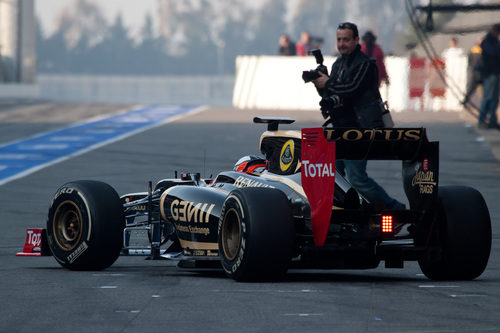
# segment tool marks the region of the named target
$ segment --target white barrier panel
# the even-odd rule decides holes
[[[236,60],[236,75],[233,96],[233,106],[242,109],[279,109],[318,110],[320,98],[313,84],[309,83],[305,84],[302,79],[302,71],[317,68],[314,57],[253,56],[252,56],[238,56]],[[416,99],[410,99],[409,92],[409,59],[405,57],[386,57],[385,62],[390,81],[390,86],[382,85],[380,91],[383,99],[387,100],[392,111],[398,112],[411,109],[420,110],[440,110],[459,111],[463,109],[460,103],[466,83],[467,58],[464,56],[453,59],[446,59],[447,64],[445,72],[448,77],[448,82],[455,92],[458,88],[459,93],[456,97],[449,88],[446,92],[445,97],[431,97],[427,83],[422,98]],[[330,70],[335,57],[325,57],[325,64]]]
[[[305,84],[301,78],[303,70],[315,69],[316,65],[314,57],[291,57],[269,56],[238,56],[236,59],[236,72],[235,85],[233,95],[233,106],[244,109],[246,108],[269,109],[296,109],[303,110],[318,109],[318,104],[320,99],[313,84],[311,83]],[[332,57],[325,57],[325,66],[330,67],[334,60]]]
[[[448,89],[446,93],[446,103],[444,108],[447,110],[459,110],[463,107],[460,102],[462,101],[466,91],[467,79],[467,67],[468,61],[466,56],[462,56],[458,57],[447,57],[445,60],[445,71],[448,82],[452,89]],[[456,94],[459,94],[458,99]]]
[[[408,88],[409,86],[408,78],[409,72],[409,63],[407,58],[397,57],[386,57],[385,59],[386,69],[389,77],[390,83],[389,85],[382,84],[380,90],[381,95],[383,100],[387,101],[392,111],[399,112],[408,108],[409,98]]]

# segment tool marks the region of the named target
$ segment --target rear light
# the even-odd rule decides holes
[[[382,218],[382,233],[392,233],[393,231],[393,217],[390,215],[383,215]]]

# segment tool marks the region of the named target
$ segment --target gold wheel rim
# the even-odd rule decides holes
[[[234,260],[239,252],[240,246],[241,233],[240,224],[240,220],[239,216],[237,212],[234,208],[230,208],[227,212],[224,217],[222,229],[222,244],[224,256],[230,261]]]
[[[71,201],[65,201],[60,203],[55,212],[53,219],[53,232],[54,238],[58,246],[65,251],[72,251],[79,244],[82,234],[82,218],[81,211],[75,203]]]

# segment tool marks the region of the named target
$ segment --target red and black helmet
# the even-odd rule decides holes
[[[262,173],[266,168],[266,160],[257,156],[253,155],[249,155],[241,158],[237,161],[233,169],[235,171],[239,172],[252,174],[253,173]]]

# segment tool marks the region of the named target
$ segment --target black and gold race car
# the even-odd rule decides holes
[[[24,254],[52,254],[62,266],[75,270],[100,270],[111,266],[120,255],[143,253],[154,259],[165,258],[179,261],[185,266],[199,267],[211,263],[222,268],[228,276],[238,281],[255,280],[274,280],[282,278],[289,268],[358,269],[376,268],[383,260],[386,268],[403,268],[405,261],[417,261],[427,278],[439,280],[474,279],[481,275],[487,265],[491,246],[491,223],[488,209],[481,194],[473,188],[458,186],[439,186],[439,142],[429,142],[424,128],[356,129],[307,128],[300,131],[279,129],[279,125],[293,123],[291,118],[255,118],[254,123],[267,123],[267,130],[261,136],[260,149],[265,157],[248,156],[240,159],[232,171],[221,172],[214,179],[201,179],[199,174],[182,174],[178,178],[161,180],[154,186],[149,182],[148,191],[119,196],[114,189],[105,183],[87,180],[68,182],[56,191],[49,209],[46,229],[29,229]],[[402,161],[403,186],[409,203],[408,210],[387,210],[363,198],[335,168],[335,160],[377,159]],[[144,236],[145,245],[137,246],[133,239]]]

